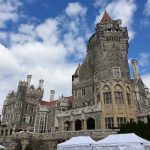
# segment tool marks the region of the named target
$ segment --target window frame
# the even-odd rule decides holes
[[[116,104],[124,104],[124,96],[122,91],[115,91],[114,94],[115,94],[115,98]]]
[[[119,128],[124,124],[126,123],[126,117],[117,117],[117,123]]]
[[[105,104],[112,104],[112,96],[111,91],[105,91],[107,92],[103,92],[104,105]]]
[[[114,121],[113,117],[109,117],[105,118],[105,128],[108,129],[112,129],[114,126]]]

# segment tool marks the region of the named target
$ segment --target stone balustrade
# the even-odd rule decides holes
[[[78,136],[89,136],[95,140],[99,140],[107,136],[108,135],[112,134],[116,134],[117,132],[117,130],[88,130],[84,131],[83,130],[79,131],[68,131],[60,132],[42,133],[26,132],[22,131],[18,132],[12,132],[12,134],[7,136],[1,136],[0,138],[0,142],[4,144],[3,145],[7,147],[8,150],[15,150],[15,148],[19,143],[21,144],[23,149],[21,150],[25,150],[26,147],[32,143],[32,145],[36,150],[40,150],[42,149],[41,146],[48,145],[50,150],[54,150],[58,143],[65,141],[71,138],[71,137]],[[43,143],[44,144],[39,144],[39,143]]]
[[[24,139],[29,140],[27,139],[43,140],[51,140],[49,141],[58,140],[64,140],[69,139],[74,136],[89,136],[96,140],[102,139],[103,138],[107,136],[108,135],[112,134],[116,134],[117,132],[117,130],[92,130],[89,130],[85,131],[69,131],[59,132],[45,133],[41,133],[25,132],[27,133],[23,132],[19,132],[19,133],[17,132],[12,134],[11,138],[14,140],[19,139]]]

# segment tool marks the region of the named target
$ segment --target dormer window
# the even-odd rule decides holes
[[[113,67],[113,76],[116,77],[121,77],[121,74],[120,67]]]

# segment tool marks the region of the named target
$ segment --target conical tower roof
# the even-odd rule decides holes
[[[105,10],[104,14],[100,22],[100,23],[104,23],[110,20],[112,20],[112,19],[109,15],[106,10]]]

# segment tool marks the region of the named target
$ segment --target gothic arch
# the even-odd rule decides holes
[[[103,88],[103,93],[102,97],[103,95],[103,100],[104,104],[112,104],[112,96],[111,87],[107,85],[104,85]]]
[[[82,121],[78,119],[75,121],[75,128],[76,132],[77,130],[81,130],[82,128]]]
[[[122,91],[123,93],[123,86],[120,84],[115,84],[114,89],[114,91]]]
[[[131,88],[128,86],[126,86],[126,92],[131,93]]]
[[[88,118],[87,121],[87,130],[94,130],[95,128],[95,120],[92,118]]]
[[[115,100],[116,104],[124,104],[125,99],[124,96],[125,96],[124,93],[125,95],[124,90],[123,86],[119,85],[121,84],[116,84],[114,87]]]
[[[107,84],[105,84],[102,89],[104,90],[102,91],[108,92],[106,91],[111,91],[110,85],[109,87]]]

